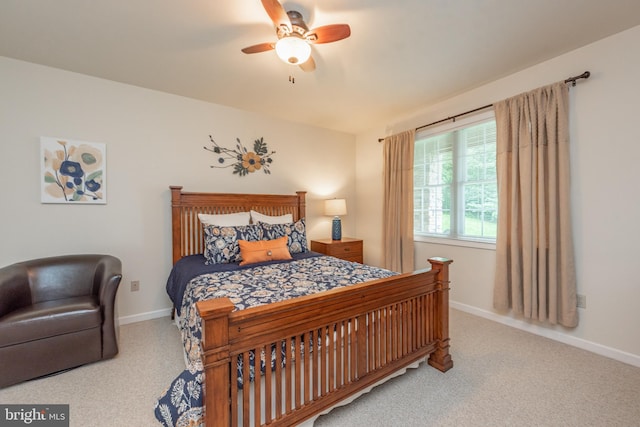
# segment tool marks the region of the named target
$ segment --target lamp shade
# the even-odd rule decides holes
[[[324,210],[325,215],[332,216],[339,216],[346,215],[347,213],[346,203],[345,199],[330,199],[326,200],[325,199]]]
[[[309,59],[311,52],[311,48],[308,42],[301,38],[296,36],[288,36],[278,40],[275,46],[276,53],[281,60],[289,64],[303,64]]]

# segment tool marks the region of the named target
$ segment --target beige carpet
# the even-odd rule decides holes
[[[640,369],[578,349],[461,312],[452,309],[451,320],[452,351],[455,367],[444,374],[426,365],[388,382],[350,404],[319,418],[315,423],[316,427],[337,426],[362,427],[389,426],[566,426],[640,427]],[[183,363],[177,330],[168,318],[163,318],[120,327],[120,353],[115,359],[78,368],[56,376],[32,381],[0,390],[0,403],[18,403],[43,404],[70,403],[71,427],[154,426],[153,405],[155,399],[182,369]]]

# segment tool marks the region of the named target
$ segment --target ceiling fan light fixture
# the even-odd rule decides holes
[[[304,63],[309,59],[311,52],[311,45],[303,39],[294,35],[281,38],[276,44],[275,48],[277,55],[283,62],[294,65],[299,65]]]

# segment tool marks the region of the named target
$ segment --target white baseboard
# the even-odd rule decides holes
[[[143,313],[132,315],[119,317],[118,320],[119,325],[122,325],[139,322],[164,317],[169,317],[172,311],[171,307],[166,309],[158,310],[150,312]]]
[[[450,307],[465,312],[512,327],[557,341],[613,359],[633,366],[640,367],[640,356],[625,352],[563,333],[562,332],[531,324],[521,320],[506,316],[501,315],[475,307],[453,301],[450,301]]]

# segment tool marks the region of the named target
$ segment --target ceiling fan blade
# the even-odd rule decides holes
[[[310,56],[308,60],[302,64],[298,65],[303,71],[308,72],[314,71],[316,67],[315,62],[312,56]]]
[[[286,12],[283,7],[278,0],[262,0],[262,4],[268,15],[273,22],[276,28],[279,28],[283,25],[290,29],[291,29],[291,23],[289,18]]]
[[[243,48],[242,51],[243,52],[247,54],[259,53],[262,52],[272,50],[276,47],[274,43],[261,43],[259,44],[258,44]]]
[[[349,37],[351,33],[350,28],[348,24],[334,24],[318,27],[310,30],[305,34],[305,38],[311,43],[317,44],[334,42]]]

